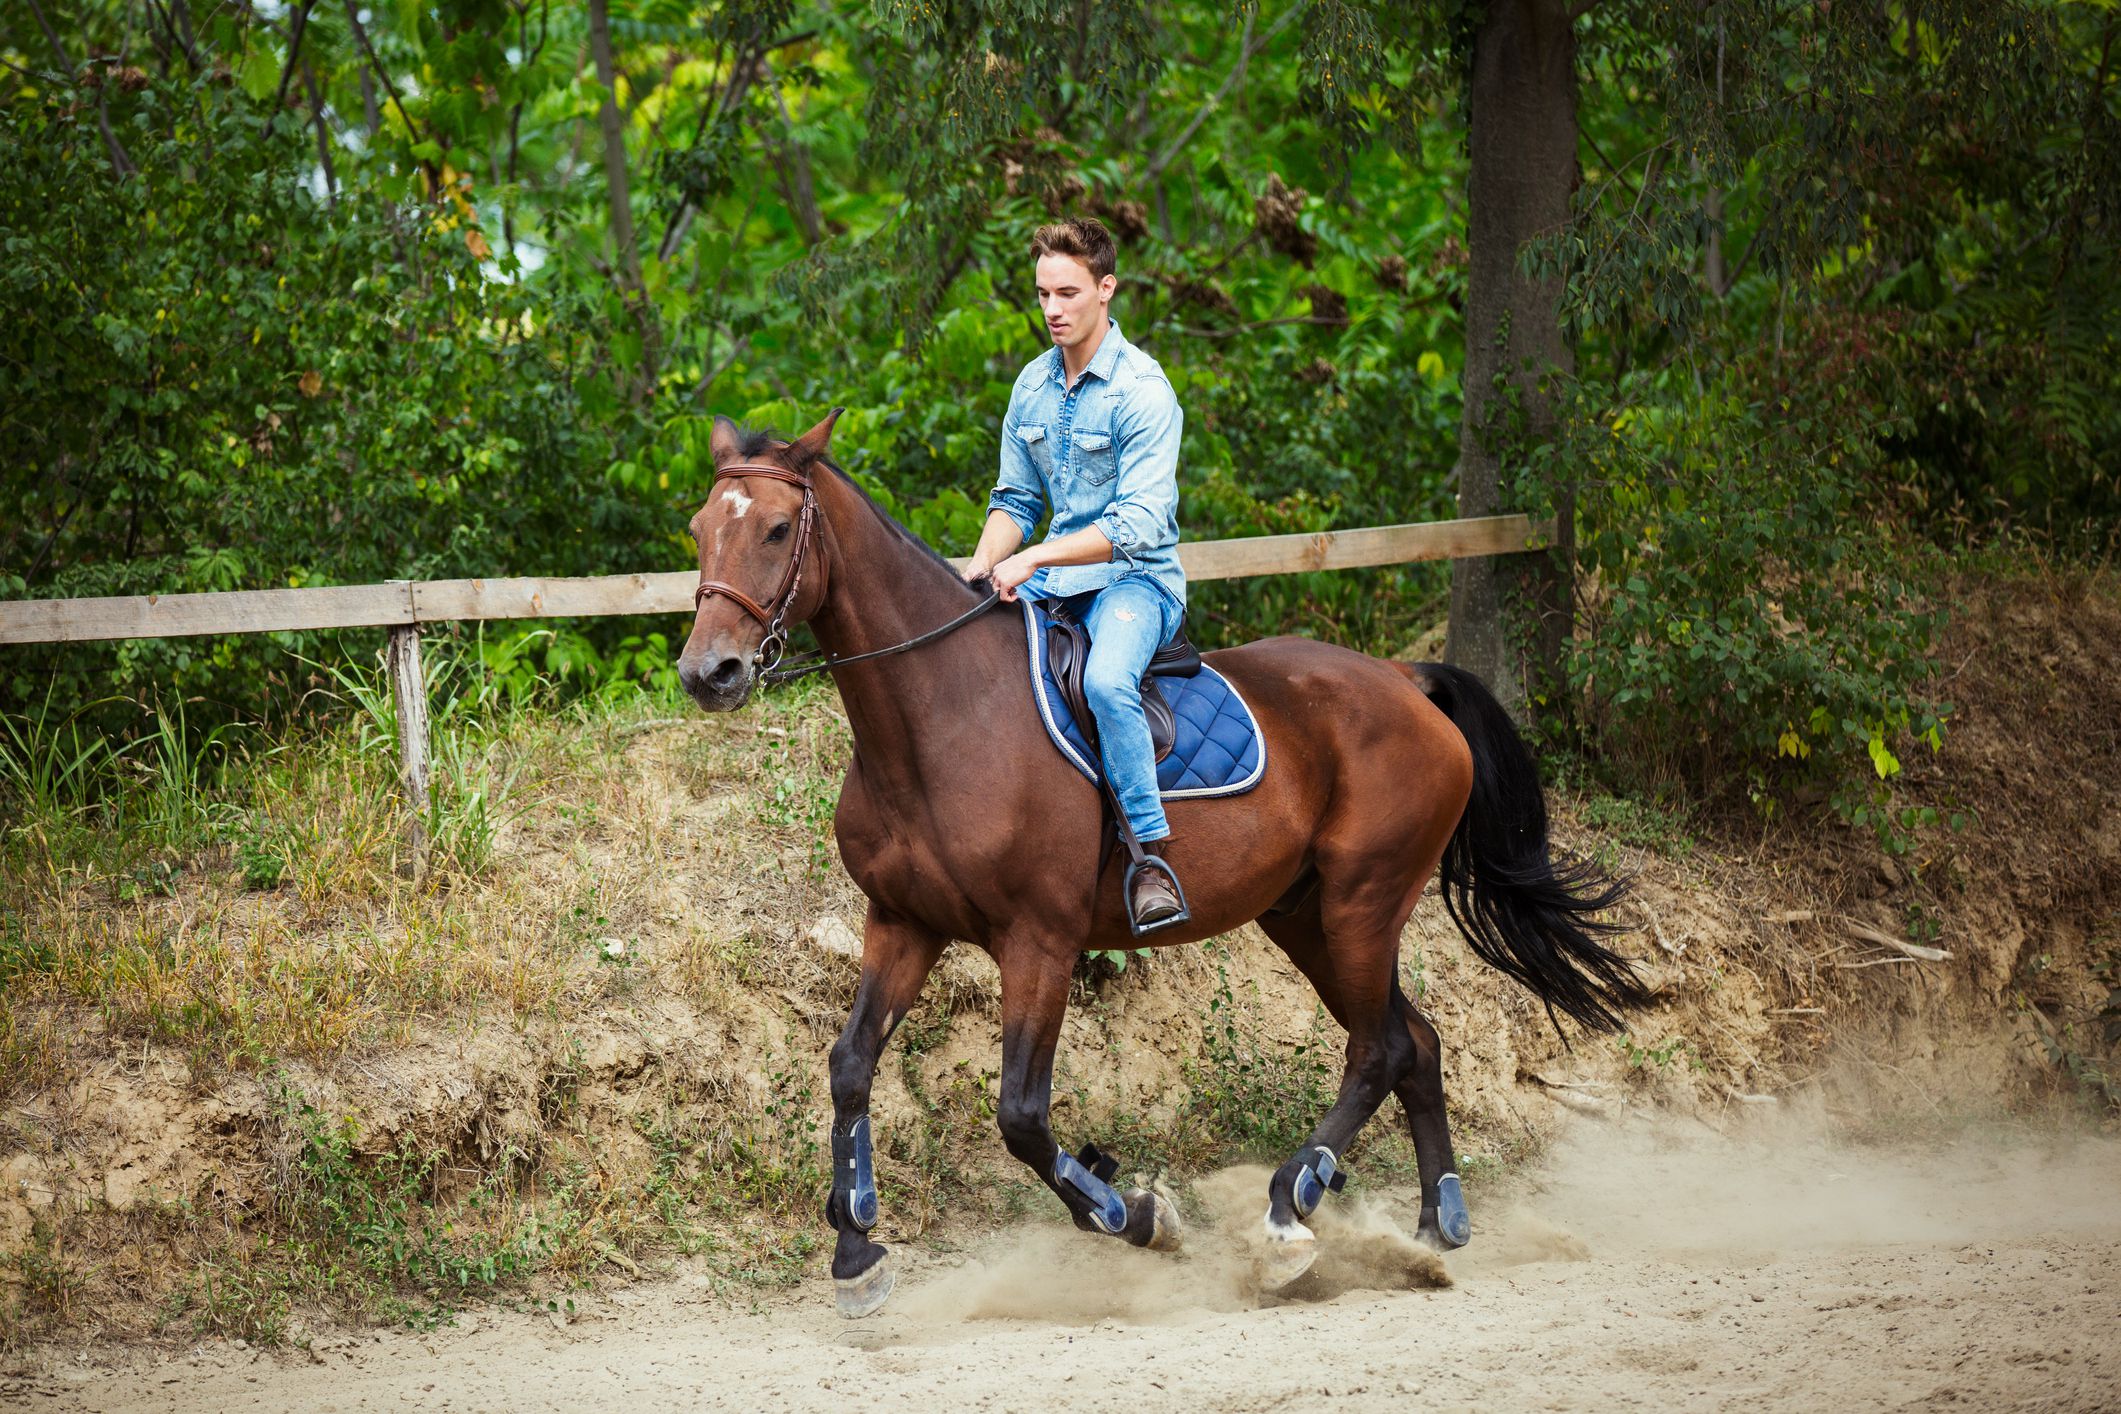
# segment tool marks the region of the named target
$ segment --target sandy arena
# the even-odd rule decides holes
[[[823,1278],[749,1306],[683,1276],[589,1300],[566,1325],[556,1317],[487,1309],[436,1333],[375,1332],[319,1338],[310,1351],[263,1352],[222,1345],[69,1363],[0,1387],[6,1400],[45,1410],[714,1409],[974,1408],[1169,1409],[1405,1408],[2113,1409],[2121,1394],[2121,1144],[2105,1139],[1976,1134],[1880,1149],[1765,1133],[1737,1142],[1670,1122],[1619,1129],[1588,1120],[1508,1194],[1475,1196],[1476,1243],[1444,1260],[1413,1246],[1399,1224],[1410,1194],[1370,1194],[1320,1212],[1321,1261],[1286,1298],[1259,1295],[1243,1238],[1265,1171],[1226,1170],[1194,1190],[1188,1254],[1164,1259],[1045,1224],[997,1233],[955,1256],[905,1254],[898,1292],[881,1316],[851,1325],[835,1317]]]

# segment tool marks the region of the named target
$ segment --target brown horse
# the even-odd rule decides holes
[[[850,1017],[830,1056],[833,1180],[825,1215],[838,1234],[832,1267],[842,1313],[861,1316],[881,1306],[892,1285],[885,1249],[868,1238],[879,1212],[867,1105],[882,1050],[951,938],[986,949],[1000,970],[1003,1034],[998,1123],[1007,1147],[1055,1192],[1081,1227],[1153,1248],[1177,1245],[1178,1216],[1162,1196],[1108,1186],[1114,1163],[1091,1146],[1070,1155],[1048,1129],[1052,1064],[1077,959],[1084,950],[1133,947],[1115,866],[1102,869],[1100,795],[1050,745],[1032,701],[1020,615],[979,611],[993,599],[890,517],[826,457],[835,412],[792,443],[715,422],[716,485],[691,523],[701,575],[694,626],[677,664],[684,687],[708,711],[740,709],[796,622],[812,626],[844,703],[855,746],[834,822],[842,861],[869,901],[859,985]],[[1461,1245],[1471,1236],[1447,1129],[1438,1035],[1396,981],[1402,929],[1439,864],[1447,908],[1476,951],[1578,1022],[1608,1030],[1646,995],[1625,962],[1601,945],[1592,915],[1620,898],[1619,885],[1549,863],[1545,808],[1530,756],[1504,713],[1476,678],[1446,666],[1393,664],[1324,643],[1287,636],[1212,653],[1207,660],[1243,693],[1267,741],[1268,770],[1244,796],[1171,802],[1172,862],[1187,883],[1192,921],[1147,939],[1157,948],[1203,940],[1256,920],[1308,978],[1349,1039],[1338,1099],[1269,1183],[1266,1231],[1274,1279],[1288,1282],[1310,1265],[1315,1244],[1301,1220],[1340,1182],[1340,1157],[1386,1096],[1397,1094],[1410,1125],[1421,1179],[1420,1235],[1439,1248]]]

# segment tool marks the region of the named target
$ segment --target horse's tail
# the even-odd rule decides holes
[[[1546,806],[1532,756],[1505,710],[1478,677],[1460,668],[1440,663],[1401,664],[1413,681],[1457,727],[1471,751],[1474,767],[1470,799],[1440,861],[1440,887],[1448,912],[1477,955],[1538,995],[1552,1020],[1556,1007],[1587,1028],[1612,1032],[1624,1026],[1620,1011],[1645,1005],[1651,995],[1627,962],[1599,941],[1620,927],[1594,917],[1624,898],[1628,887],[1587,861],[1554,862],[1550,855]]]

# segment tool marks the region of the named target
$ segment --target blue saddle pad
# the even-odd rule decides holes
[[[1159,677],[1158,685],[1175,713],[1174,750],[1158,765],[1158,786],[1163,800],[1228,796],[1250,791],[1264,775],[1267,748],[1250,709],[1233,686],[1213,668],[1205,667],[1192,677]],[[1048,612],[1029,599],[1021,601],[1026,624],[1031,682],[1043,725],[1060,753],[1092,783],[1102,780],[1102,763],[1069,711],[1046,659],[1045,646]]]

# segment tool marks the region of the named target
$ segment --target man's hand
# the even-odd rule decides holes
[[[991,580],[1000,598],[1006,602],[1017,602],[1017,589],[1038,571],[1041,565],[1032,551],[1024,551],[1009,556],[991,569]]]
[[[961,574],[969,582],[991,573],[995,565],[1003,561],[1021,546],[1024,538],[1023,531],[1009,513],[999,508],[990,512],[979,541]]]

